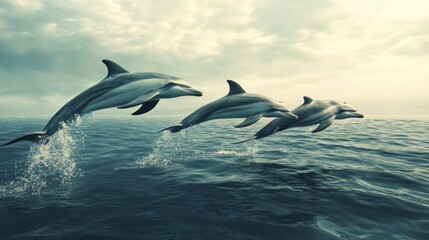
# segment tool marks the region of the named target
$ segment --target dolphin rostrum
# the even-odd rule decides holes
[[[263,117],[282,117],[288,119],[295,119],[298,117],[290,112],[281,102],[260,95],[248,93],[237,83],[232,80],[227,80],[230,88],[229,93],[225,96],[217,100],[203,106],[192,113],[181,121],[179,125],[166,128],[160,131],[168,130],[171,132],[177,132],[181,130],[203,122],[216,119],[239,118],[246,118],[243,122],[235,126],[236,128],[249,126],[255,123]]]
[[[290,112],[298,116],[298,119],[277,118],[268,123],[266,126],[261,129],[252,137],[244,141],[238,143],[249,141],[253,139],[261,139],[283,130],[295,127],[304,127],[316,124],[320,125],[311,133],[314,133],[322,131],[331,125],[335,119],[342,120],[340,119],[355,118],[363,118],[364,116],[356,111],[354,108],[345,102],[342,102],[330,100],[314,100],[310,97],[304,96],[304,103]]]
[[[105,59],[101,61],[106,65],[108,72],[107,76],[98,83],[78,95],[65,104],[48,122],[41,132],[37,132],[23,136],[7,143],[1,146],[8,145],[22,140],[37,142],[46,142],[49,137],[61,129],[61,122],[67,124],[73,122],[77,116],[87,114],[98,110],[116,107],[120,109],[134,107],[140,105],[142,106],[131,115],[138,115],[143,114],[153,109],[161,99],[175,98],[181,96],[202,96],[202,92],[194,89],[184,80],[177,77],[159,73],[145,72],[140,72],[130,73],[119,65],[112,61]]]

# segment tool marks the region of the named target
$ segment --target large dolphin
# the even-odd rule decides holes
[[[297,119],[296,115],[290,113],[288,109],[280,102],[260,95],[248,93],[237,83],[232,80],[227,80],[230,88],[229,93],[225,96],[198,109],[182,120],[179,125],[173,126],[160,131],[168,130],[171,132],[177,132],[181,130],[203,122],[216,119],[239,118],[247,118],[242,122],[234,127],[244,127],[255,123],[263,117],[282,117],[292,119]]]
[[[62,121],[67,124],[74,121],[78,115],[84,115],[98,110],[116,107],[119,108],[127,108],[143,105],[131,115],[139,115],[147,112],[153,109],[161,99],[173,98],[181,96],[202,96],[202,92],[194,89],[184,80],[177,77],[159,73],[145,72],[139,72],[131,73],[112,61],[105,59],[101,61],[106,65],[108,72],[107,76],[98,83],[76,96],[67,103],[51,118],[42,131],[23,136],[5,144],[3,146],[11,144],[22,140],[37,142],[44,142],[61,128]]]
[[[304,96],[304,103],[290,112],[298,116],[298,119],[277,118],[268,123],[266,126],[261,129],[252,137],[239,143],[245,142],[254,139],[261,139],[283,130],[295,127],[304,127],[316,124],[320,125],[311,133],[314,133],[322,131],[331,125],[335,119],[340,120],[350,118],[363,118],[364,116],[356,111],[354,108],[345,102],[342,102],[330,100],[314,100],[310,97]]]

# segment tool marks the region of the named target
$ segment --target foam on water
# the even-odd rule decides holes
[[[232,145],[236,148],[234,150],[226,149],[220,149],[209,154],[211,155],[220,155],[233,156],[248,157],[252,157],[252,158],[257,156],[259,150],[260,142],[255,141],[251,141],[251,142],[244,143],[240,145]]]
[[[45,144],[34,144],[30,147],[30,151],[27,157],[27,164],[21,169],[17,169],[15,179],[1,186],[0,187],[0,193],[4,196],[11,196],[34,195],[40,196],[44,190],[57,186],[64,187],[70,186],[74,177],[81,174],[76,164],[76,158],[78,146],[83,142],[84,135],[80,133],[80,127],[82,123],[82,118],[78,117],[73,124],[69,126],[63,123],[62,128],[57,133],[50,137],[50,141]],[[78,132],[78,134],[73,134]]]

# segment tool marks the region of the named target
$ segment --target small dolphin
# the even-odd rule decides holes
[[[239,118],[246,118],[243,122],[235,126],[236,128],[249,126],[255,123],[263,117],[282,117],[288,119],[296,119],[297,116],[289,112],[289,110],[280,102],[260,95],[248,93],[237,83],[232,80],[227,80],[230,88],[229,93],[225,96],[198,109],[182,120],[179,125],[169,127],[162,130],[161,131],[169,130],[171,132],[177,132],[181,130],[203,122],[216,119]]]
[[[115,107],[122,109],[142,105],[139,109],[131,115],[139,115],[150,111],[156,106],[160,99],[165,99],[183,96],[202,96],[202,92],[194,89],[184,80],[177,77],[159,73],[141,72],[131,73],[112,61],[105,59],[101,61],[107,66],[108,73],[106,77],[98,83],[76,96],[62,107],[50,120],[44,128],[42,132],[37,132],[18,138],[1,146],[5,146],[19,141],[48,142],[48,137],[60,130],[62,121],[67,124],[74,121],[78,115],[83,115],[88,114],[94,111]]]
[[[237,143],[241,143],[255,139],[261,139],[283,130],[295,127],[304,127],[316,124],[320,125],[311,133],[314,133],[322,131],[331,125],[335,119],[342,120],[340,119],[355,118],[363,118],[364,116],[360,114],[351,106],[345,102],[334,101],[330,100],[314,100],[310,97],[304,96],[304,103],[290,112],[298,116],[298,119],[277,118],[268,123],[266,126],[261,129],[252,137],[244,141]]]

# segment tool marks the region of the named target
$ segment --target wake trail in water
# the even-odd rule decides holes
[[[77,168],[76,161],[77,150],[83,142],[85,136],[80,130],[82,123],[82,118],[79,116],[71,126],[62,123],[62,129],[50,137],[50,141],[45,144],[34,144],[30,147],[30,151],[27,157],[27,164],[16,172],[16,179],[12,180],[4,185],[0,185],[0,194],[4,196],[14,196],[33,195],[40,196],[44,190],[50,189],[54,187],[66,187],[70,186],[74,177],[80,175],[80,170]]]
[[[241,146],[237,147],[237,145],[231,145],[235,148],[233,149],[223,149],[210,153],[210,155],[217,155],[221,156],[224,155],[228,156],[249,157],[256,157],[259,151],[260,142],[256,141],[252,141],[252,142],[243,143]]]

